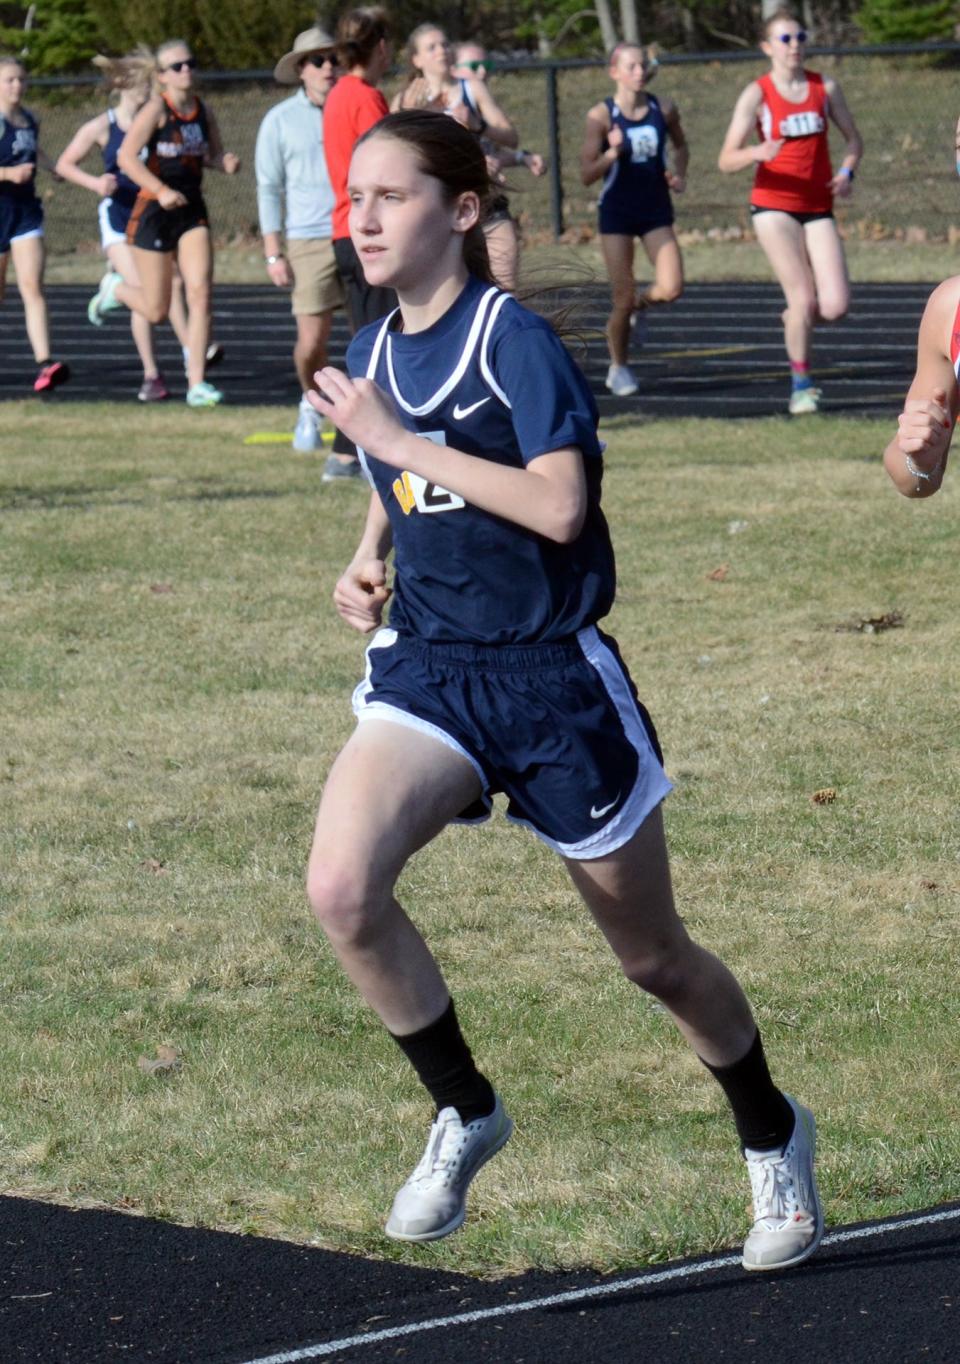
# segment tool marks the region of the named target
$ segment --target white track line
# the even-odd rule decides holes
[[[571,1290],[518,1303],[511,1303],[379,1330],[250,1360],[245,1364],[297,1364],[331,1355],[349,1348],[392,1340],[427,1331],[469,1324],[612,1295],[741,1265],[740,1255],[730,1255],[711,1261],[685,1265],[612,1283]],[[960,1207],[946,1211],[831,1233],[823,1238],[824,1247],[960,1218]]]

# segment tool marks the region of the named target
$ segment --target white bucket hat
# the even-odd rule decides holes
[[[335,50],[335,40],[322,28],[315,26],[297,35],[294,42],[292,51],[287,53],[279,60],[274,69],[274,77],[277,82],[283,84],[296,84],[299,80],[299,67],[303,58],[311,53],[328,52]]]

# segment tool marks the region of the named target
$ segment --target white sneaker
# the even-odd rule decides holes
[[[299,404],[298,418],[293,436],[292,444],[295,451],[302,453],[308,453],[316,451],[322,444],[320,425],[320,416],[311,405],[305,396]]]
[[[124,306],[116,297],[116,289],[122,282],[122,275],[109,269],[101,280],[96,293],[89,301],[87,308],[88,322],[97,327],[102,327],[106,313],[120,309]]]
[[[778,1270],[801,1263],[815,1252],[824,1234],[824,1218],[814,1174],[816,1124],[811,1112],[786,1094],[795,1116],[795,1129],[783,1151],[761,1152],[746,1150],[745,1155],[752,1188],[755,1221],[743,1248],[743,1268],[752,1271]]]
[[[809,388],[797,390],[792,393],[789,403],[789,414],[794,415],[805,415],[819,412],[822,393],[819,388],[809,387]]]
[[[630,396],[636,393],[639,386],[629,366],[610,364],[604,386],[616,396]]]
[[[190,388],[186,395],[186,403],[192,408],[211,408],[222,403],[224,396],[222,392],[206,381],[201,381]]]
[[[465,1219],[467,1190],[472,1179],[484,1163],[503,1147],[512,1133],[513,1125],[497,1095],[494,1111],[488,1117],[476,1119],[464,1125],[453,1107],[442,1109],[431,1129],[423,1156],[410,1177],[397,1193],[385,1228],[387,1236],[400,1241],[427,1241],[442,1238],[459,1228]]]

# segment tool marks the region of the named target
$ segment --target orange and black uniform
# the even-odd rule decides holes
[[[145,166],[164,184],[180,192],[188,200],[185,206],[165,210],[150,191],[140,189],[127,226],[126,235],[129,243],[146,250],[172,252],[183,235],[194,228],[208,225],[207,211],[201,192],[203,170],[209,150],[209,122],[204,104],[197,98],[189,116],[177,111],[164,96],[164,118],[146,144]]]

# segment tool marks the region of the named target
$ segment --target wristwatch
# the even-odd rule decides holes
[[[275,254],[269,255],[264,258],[267,265],[271,266],[284,259],[284,255],[282,252]]]

